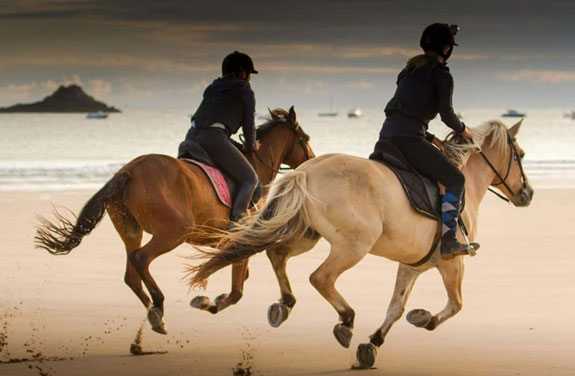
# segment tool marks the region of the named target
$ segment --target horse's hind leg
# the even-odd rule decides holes
[[[266,253],[271,263],[280,287],[281,297],[280,301],[271,305],[268,309],[267,315],[269,324],[273,327],[279,327],[288,317],[296,302],[296,300],[291,288],[288,276],[287,277],[286,269],[288,257],[288,252],[284,249],[278,249],[280,250],[269,251]]]
[[[303,253],[313,248],[319,239],[318,235],[313,235],[304,238],[297,243],[277,249],[268,251],[267,255],[271,263],[280,287],[281,297],[280,301],[271,305],[268,309],[268,322],[273,327],[278,327],[287,319],[296,302],[296,298],[292,291],[286,271],[287,262],[290,257]]]
[[[311,274],[310,279],[311,283],[320,293],[334,308],[338,312],[341,322],[335,326],[333,332],[337,340],[343,347],[348,348],[353,334],[355,312],[335,288],[335,283],[338,277],[346,270],[352,267],[360,261],[368,252],[372,245],[361,244],[352,245],[343,243],[341,244],[332,244],[331,253],[318,269]]]
[[[149,268],[150,263],[157,257],[172,250],[185,241],[185,235],[175,232],[168,234],[155,234],[149,242],[141,248],[133,252],[130,256],[130,260],[152,297],[152,305],[148,311],[148,318],[153,330],[161,334],[167,334],[165,324],[163,320],[164,308],[163,304],[164,300],[164,295],[150,273]]]
[[[140,248],[142,239],[143,231],[139,225],[125,207],[120,207],[110,204],[107,209],[113,224],[124,243],[127,254],[126,269],[124,279],[125,283],[130,287],[146,308],[150,307],[151,300],[143,289],[142,280],[132,265],[130,260],[130,256],[132,252]]]
[[[442,260],[438,267],[444,283],[448,296],[448,300],[447,304],[443,310],[437,314],[432,316],[428,311],[421,309],[417,309],[410,311],[407,317],[409,322],[418,327],[422,327],[428,330],[434,330],[442,323],[460,311],[463,306],[461,289],[463,274],[463,257],[457,257],[449,261]]]
[[[248,276],[248,267],[249,259],[246,259],[232,266],[232,286],[230,294],[223,294],[215,298],[213,304],[208,296],[197,296],[192,299],[189,306],[202,310],[206,310],[214,314],[218,313],[231,305],[235,304],[243,297],[243,289],[244,283]]]
[[[374,365],[378,349],[383,343],[387,334],[393,325],[402,315],[405,309],[405,305],[417,278],[421,273],[421,271],[417,271],[403,264],[399,264],[394,291],[384,322],[381,327],[376,330],[370,337],[370,343],[359,345],[357,351],[356,355],[360,368],[368,368]]]

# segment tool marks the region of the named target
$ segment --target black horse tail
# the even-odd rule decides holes
[[[55,222],[52,222],[43,217],[39,216],[40,225],[37,226],[36,235],[34,239],[36,248],[44,249],[54,255],[66,255],[73,249],[79,245],[83,237],[89,234],[95,228],[105,215],[106,207],[109,202],[123,202],[126,190],[130,177],[127,172],[118,172],[85,204],[80,213],[75,219],[75,224],[54,209]]]

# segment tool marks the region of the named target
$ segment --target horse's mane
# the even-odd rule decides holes
[[[259,140],[272,130],[275,126],[286,123],[291,124],[289,113],[287,110],[281,108],[277,108],[273,110],[270,110],[270,114],[271,118],[261,125],[257,127],[256,132],[256,138]],[[303,135],[306,140],[309,140],[309,136],[299,127],[298,131]],[[294,128],[297,124],[293,124]]]
[[[473,143],[471,143],[463,137],[452,132],[444,139],[444,151],[448,158],[458,166],[463,166],[467,161],[471,154],[475,153],[482,148],[491,148],[495,147],[497,151],[504,151],[507,146],[507,128],[500,120],[492,120],[473,128]],[[488,140],[490,144],[485,144]]]
[[[256,139],[260,139],[265,136],[268,132],[276,126],[289,120],[288,116],[288,112],[286,110],[279,108],[270,111],[271,118],[261,125],[257,127],[256,132]]]

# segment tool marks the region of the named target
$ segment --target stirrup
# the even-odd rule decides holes
[[[442,259],[447,260],[453,259],[454,257],[466,255],[475,256],[476,252],[479,248],[479,243],[469,243],[465,244],[460,242],[456,240],[448,240],[446,243],[443,239],[440,248],[440,252]]]

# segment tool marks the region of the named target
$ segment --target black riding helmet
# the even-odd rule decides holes
[[[246,54],[236,51],[233,52],[225,57],[222,63],[222,74],[224,75],[233,73],[237,73],[241,71],[244,71],[251,74],[256,74],[259,72],[255,70],[252,59]]]
[[[420,47],[425,51],[434,51],[447,60],[451,54],[453,47],[458,45],[455,41],[455,36],[459,30],[459,26],[438,23],[434,23],[425,28],[420,39]],[[450,51],[446,54],[443,53],[443,46],[451,46]]]

